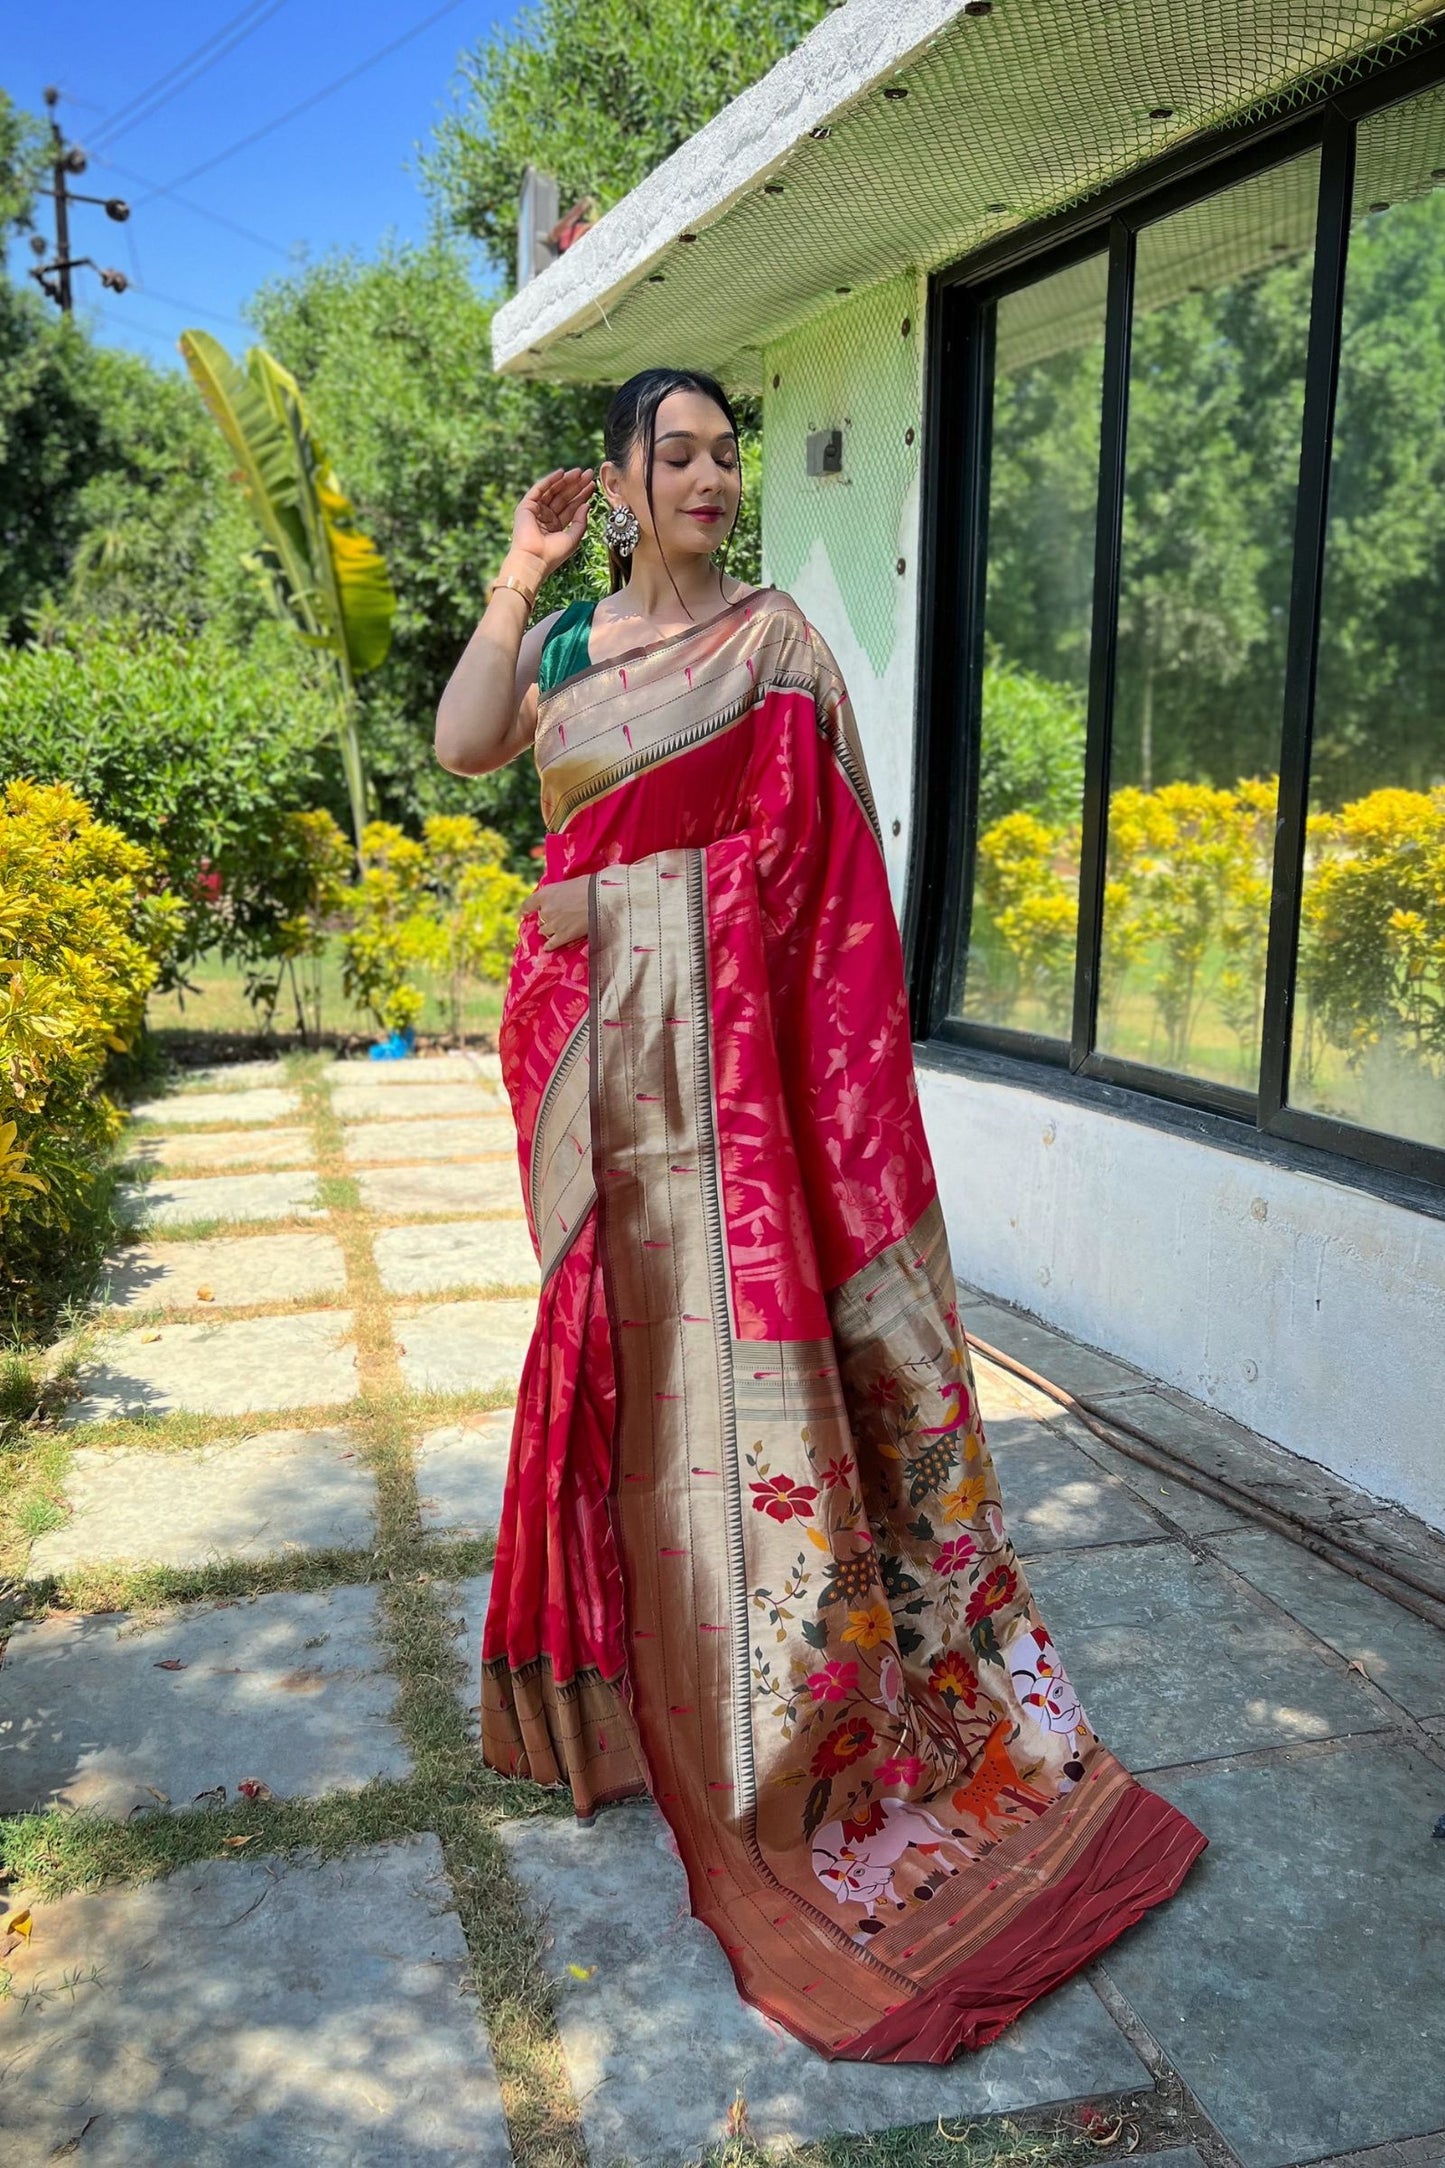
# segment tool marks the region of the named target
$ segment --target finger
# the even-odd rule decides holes
[[[520,500],[524,504],[535,503],[543,492],[553,485],[562,475],[565,470],[557,469],[535,481]]]

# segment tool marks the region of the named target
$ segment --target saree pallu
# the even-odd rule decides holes
[[[914,1075],[901,948],[851,702],[829,647],[788,595],[764,587],[701,627],[566,678],[541,700],[535,749],[547,829],[545,880],[588,874],[588,939],[548,952],[529,913],[507,988],[499,1040],[543,1290],[522,1379],[483,1652],[483,1752],[493,1768],[571,1787],[577,1809],[649,1790],[674,1833],[695,1911],[723,1943],[743,1995],[828,2057],[936,2062],[983,2043],[1175,1889],[1207,1840],[1179,1811],[1138,1783],[1090,1730],[1009,1540],[979,1411]]]

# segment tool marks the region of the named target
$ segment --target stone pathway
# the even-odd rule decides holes
[[[1424,2168],[1445,2156],[1445,1845],[1445,1635],[1244,1513],[1128,1459],[1003,1368],[978,1361],[984,1413],[1013,1533],[1096,1728],[1212,1838],[1183,1891],[984,2051],[942,2069],[825,2064],[738,1999],[722,1952],[690,1916],[681,1867],[655,1809],[630,1803],[581,1831],[560,1802],[481,1770],[474,1745],[486,1572],[537,1279],[496,1061],[479,1055],[397,1063],[232,1063],[135,1110],[133,1201],[149,1232],[111,1261],[100,1328],[67,1414],[63,1509],[29,1558],[38,1614],[12,1627],[0,1672],[0,1800],[20,1856],[41,1815],[72,1893],[3,1892],[33,1930],[0,1946],[0,2160],[19,2168],[70,2155],[111,2168],[196,2164],[680,2164],[723,2139],[738,2097],[761,2146],[1092,2102],[1134,2105],[1158,2168],[1271,2168],[1359,2155],[1381,2168]],[[970,1329],[1071,1388],[1158,1410],[1154,1383],[974,1297]],[[1319,1473],[1288,1463],[1299,1496]],[[1173,1399],[1178,1424],[1212,1420]]]

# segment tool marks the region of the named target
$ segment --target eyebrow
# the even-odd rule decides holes
[[[675,437],[682,437],[691,440],[701,433],[685,429],[676,429],[664,433],[654,441],[660,443]],[[731,440],[733,436],[733,432],[729,427],[716,432],[714,441],[721,436]]]

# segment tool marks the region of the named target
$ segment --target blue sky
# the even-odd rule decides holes
[[[388,230],[404,241],[425,238],[430,212],[417,175],[418,153],[455,97],[457,56],[515,17],[515,0],[461,0],[444,11],[442,0],[354,0],[344,9],[326,0],[209,0],[199,8],[167,0],[49,0],[8,12],[0,82],[18,104],[43,115],[42,88],[52,82],[63,91],[58,113],[67,136],[91,152],[90,169],[74,185],[92,195],[122,194],[134,207],[125,226],[84,205],[72,213],[72,251],[124,271],[135,283],[123,297],[104,292],[93,272],[77,272],[77,305],[100,338],[180,367],[175,338],[187,324],[201,325],[235,350],[249,337],[239,318],[242,301],[268,276],[339,247],[371,253]],[[125,109],[174,70],[231,24],[230,49],[149,115],[138,105],[127,127]],[[423,23],[393,52],[302,114],[204,172],[195,171]],[[23,277],[34,259],[24,243],[10,251],[11,276]],[[208,212],[247,230],[245,236],[197,213]],[[49,203],[41,199],[41,230],[50,235]]]

